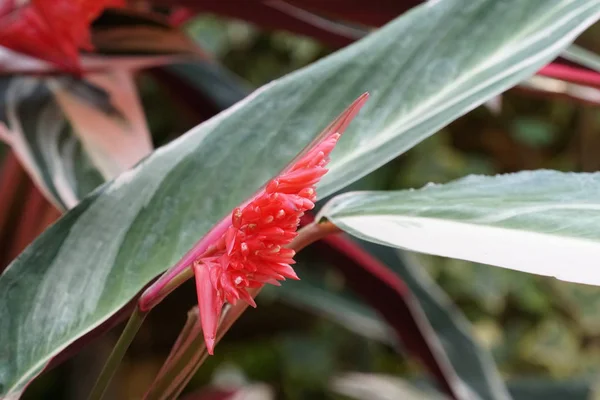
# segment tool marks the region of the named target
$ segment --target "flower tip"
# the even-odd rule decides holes
[[[346,129],[352,120],[353,120],[369,98],[370,96],[368,92],[365,92],[350,104],[326,129],[326,132],[330,133],[343,134]]]
[[[212,285],[209,274],[209,266],[201,263],[195,263],[193,267],[196,280],[200,316],[200,320],[207,349],[209,354],[212,355],[214,350],[216,333],[223,303],[217,292]]]
[[[255,308],[257,307],[256,303],[251,295],[245,290],[240,290],[239,293],[242,300],[243,300],[251,306],[251,307]]]
[[[365,92],[361,95],[355,100],[352,103],[346,110],[346,114],[347,112],[350,120],[354,118],[358,112],[359,112],[370,97],[370,96],[369,92]]]
[[[205,336],[205,341],[207,349],[209,355],[214,355],[215,339],[214,337],[209,337]]]

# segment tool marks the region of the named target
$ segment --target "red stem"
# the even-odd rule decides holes
[[[568,82],[575,83],[592,87],[600,88],[600,73],[579,67],[575,67],[554,62],[547,65],[539,70],[537,74],[561,80]]]

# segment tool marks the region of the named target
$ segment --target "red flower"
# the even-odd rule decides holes
[[[5,2],[0,9],[0,45],[21,53],[27,54],[53,63],[65,70],[72,72],[80,72],[79,57],[79,50],[93,50],[90,37],[89,24],[107,7],[121,7],[125,5],[125,0],[32,0],[25,5],[15,8],[14,2],[9,4]]]
[[[369,96],[366,92],[356,100],[324,130],[316,144],[276,178],[272,180],[247,203],[233,211],[231,215],[217,224],[170,269],[140,296],[138,304],[141,311],[147,312],[162,300],[172,289],[169,284],[185,275],[184,271],[191,266],[195,275],[202,326],[208,353],[213,354],[218,324],[224,302],[235,303],[240,299],[255,307],[255,302],[246,289],[269,283],[279,285],[278,281],[288,278],[299,279],[292,268],[294,251],[285,247],[295,238],[299,221],[304,212],[313,208],[316,197],[315,185],[326,172],[325,166],[329,159],[329,155],[340,136],[365,103]]]
[[[209,353],[213,353],[218,323],[224,301],[234,304],[240,299],[249,303],[253,307],[257,307],[247,288],[255,288],[267,283],[279,285],[278,281],[288,278],[299,279],[291,266],[294,262],[294,250],[285,248],[297,235],[296,231],[303,213],[312,209],[316,198],[315,185],[327,171],[325,166],[329,160],[329,155],[341,135],[336,132],[327,137],[277,178],[270,181],[262,192],[244,207],[235,209],[232,214],[231,225],[216,243],[210,246],[205,253],[193,263],[196,280],[199,305],[205,339]]]

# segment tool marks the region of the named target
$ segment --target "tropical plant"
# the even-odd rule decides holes
[[[56,1],[32,0],[24,2],[5,1],[0,8],[0,41],[3,103],[0,137],[6,144],[0,181],[0,255],[3,271],[0,277],[0,398],[19,399],[31,382],[128,318],[88,398],[103,398],[122,359],[147,315],[190,279],[194,278],[198,302],[143,398],[177,399],[209,355],[218,354],[220,341],[267,283],[279,286],[288,279],[280,288],[264,287],[266,295],[328,317],[364,337],[406,352],[420,362],[434,383],[424,393],[398,378],[385,381],[398,397],[446,396],[457,399],[508,399],[520,392],[507,387],[488,354],[471,336],[466,320],[407,251],[449,257],[599,286],[594,257],[599,254],[597,174],[539,170],[492,176],[473,176],[416,190],[348,191],[349,187],[482,104],[496,111],[501,94],[514,87],[523,93],[565,97],[574,102],[598,105],[600,60],[595,54],[571,43],[600,18],[600,0],[496,0],[388,1],[375,4],[359,0],[338,3],[307,0],[281,1]],[[209,49],[211,40],[193,41],[195,21],[209,13],[242,19],[268,29],[282,29],[322,41],[338,50],[255,90],[219,64]],[[385,379],[374,375],[343,374],[328,382],[332,392],[373,399]],[[309,266],[323,264],[344,278],[345,290],[332,290],[321,270]],[[136,88],[163,87],[158,105],[142,104]],[[273,394],[259,384],[217,394],[223,397],[254,390],[264,398]],[[159,117],[168,113],[176,115],[176,133],[161,131]],[[305,248],[298,266],[293,268],[295,254]],[[552,388],[544,387],[539,397],[548,396]]]

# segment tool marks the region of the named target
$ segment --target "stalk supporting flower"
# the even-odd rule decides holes
[[[335,131],[303,156],[286,171],[268,183],[264,189],[255,198],[242,208],[235,209],[231,216],[231,225],[221,237],[201,256],[193,263],[203,330],[208,352],[213,354],[218,324],[224,302],[234,304],[239,300],[245,301],[253,307],[257,306],[247,289],[260,287],[267,283],[277,285],[286,278],[299,279],[293,269],[295,251],[286,247],[297,235],[297,228],[304,212],[313,209],[316,198],[315,186],[327,171],[325,167],[329,160],[329,156],[341,135]]]

